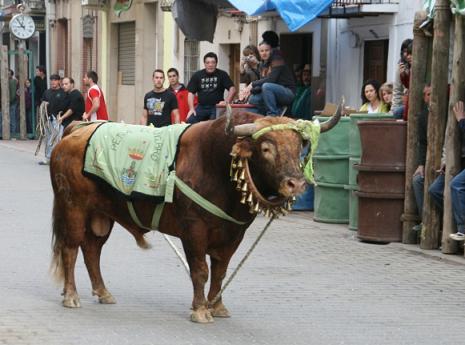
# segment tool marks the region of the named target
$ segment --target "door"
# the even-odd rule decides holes
[[[241,57],[240,44],[230,44],[229,61],[229,74],[233,82],[236,89],[237,90],[239,90],[240,82],[240,59]]]
[[[387,69],[388,49],[389,40],[376,40],[374,41],[366,41],[364,47],[364,71],[363,80],[365,81],[371,79],[377,80],[381,83],[386,82]]]

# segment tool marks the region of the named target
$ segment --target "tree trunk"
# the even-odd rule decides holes
[[[442,242],[442,252],[448,254],[458,252],[458,247],[457,242],[450,239],[448,235],[457,231],[452,212],[452,204],[450,186],[451,179],[461,171],[461,141],[456,119],[452,109],[455,103],[460,100],[464,101],[465,91],[465,67],[464,63],[465,55],[465,46],[463,41],[465,32],[465,21],[462,15],[455,15],[455,28],[453,66],[452,72],[451,91],[449,106],[449,113],[446,132],[446,168],[444,198],[444,212]]]
[[[427,133],[428,139],[427,155],[425,171],[425,193],[423,215],[423,226],[420,246],[424,249],[437,249],[439,245],[440,221],[440,213],[428,192],[428,188],[438,175],[437,171],[440,169],[441,157],[445,131],[448,105],[447,101],[448,97],[448,77],[450,30],[451,13],[449,0],[437,0],[435,8],[434,29],[433,47],[431,93],[431,102],[430,111],[428,119],[428,129]]]
[[[411,229],[419,219],[421,214],[422,210],[417,211],[417,207],[412,186],[412,177],[417,167],[418,153],[418,120],[417,115],[421,112],[423,101],[423,89],[426,82],[428,51],[431,49],[430,40],[418,26],[428,17],[425,11],[420,11],[415,14],[414,26],[413,31],[414,37],[412,54],[413,58],[411,70],[411,77],[409,93],[408,129],[407,141],[406,164],[406,174],[404,212],[402,216],[403,226],[403,243],[412,244],[417,243],[417,233]]]
[[[1,81],[1,98],[2,120],[2,136],[3,140],[10,140],[10,123],[9,100],[9,84],[8,61],[8,50],[7,46],[2,45],[1,48],[0,73]]]

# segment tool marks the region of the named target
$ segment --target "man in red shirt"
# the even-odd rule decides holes
[[[180,122],[186,122],[187,114],[189,110],[188,101],[188,92],[187,88],[183,84],[179,82],[179,74],[177,68],[170,68],[167,72],[168,79],[171,91],[176,95],[178,106],[180,118]],[[173,119],[171,123],[174,123]]]
[[[84,77],[83,80],[84,83],[88,88],[87,94],[85,102],[85,111],[82,117],[84,121],[108,120],[108,117],[106,105],[103,92],[97,84],[98,80],[98,74],[94,71],[88,71]]]

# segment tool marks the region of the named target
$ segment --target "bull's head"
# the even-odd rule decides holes
[[[233,160],[231,166],[231,179],[237,183],[237,188],[242,194],[241,202],[249,204],[251,212],[263,211],[266,215],[284,213],[290,208],[292,200],[298,195],[304,192],[306,184],[301,165],[301,149],[308,144],[305,136],[299,133],[296,120],[284,117],[264,117],[251,124],[245,124],[232,127],[229,131],[239,138],[232,149]],[[334,116],[328,121],[322,124],[320,132],[328,131],[336,125],[340,118],[342,106],[341,104]]]

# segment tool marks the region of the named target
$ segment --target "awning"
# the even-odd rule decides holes
[[[295,31],[308,23],[315,18],[332,4],[333,0],[238,0],[175,0],[172,9],[174,18],[186,37],[198,40],[208,40],[212,43],[218,14],[218,7],[228,7],[229,4],[237,9],[250,15],[259,15],[269,11],[275,11],[280,15],[291,31]]]
[[[296,0],[292,1],[284,0],[228,0],[232,5],[238,9],[252,16],[262,14],[268,11],[276,10],[291,31],[295,31],[308,23],[315,18],[332,4],[333,0]]]

